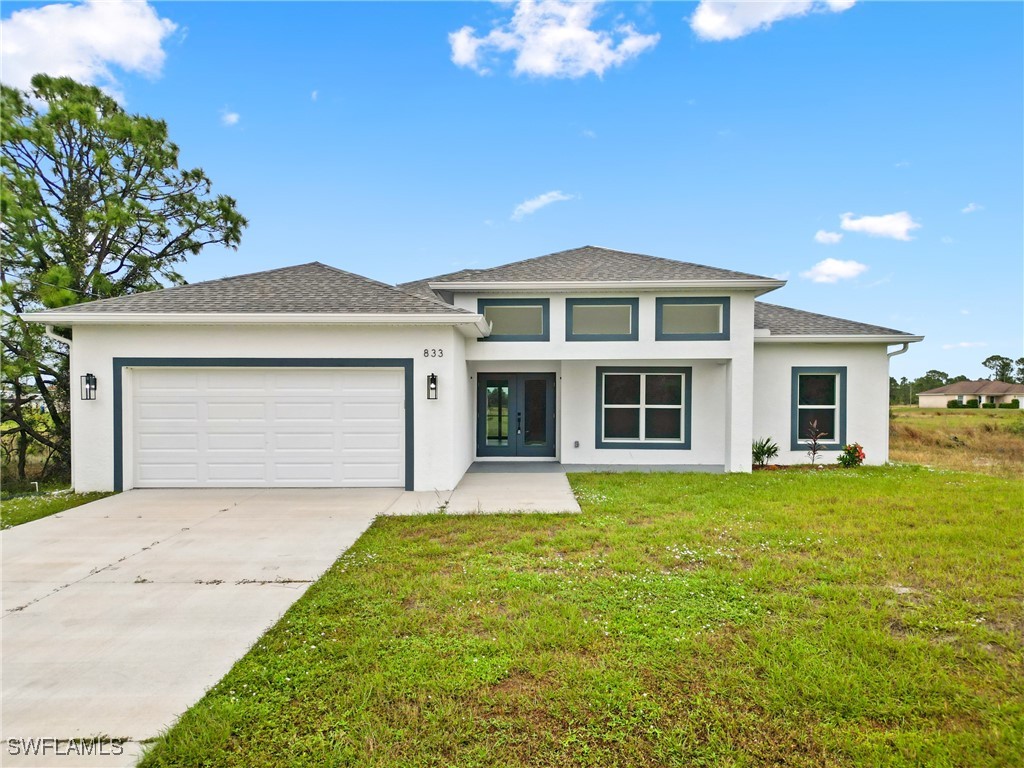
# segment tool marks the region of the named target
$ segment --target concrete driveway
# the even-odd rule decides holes
[[[132,765],[138,753],[138,741],[155,736],[215,684],[263,633],[403,492],[397,489],[145,490],[128,492],[2,532],[2,765]],[[11,753],[25,748],[8,740],[89,738],[98,735],[129,740],[122,755],[66,757],[53,751],[32,760]]]

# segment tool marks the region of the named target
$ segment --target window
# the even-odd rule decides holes
[[[600,449],[618,448],[673,449],[690,449],[690,368],[634,368],[598,367],[597,372],[596,427],[596,447]]]
[[[486,321],[492,325],[491,334],[484,341],[549,341],[549,299],[478,299],[478,313],[483,315]]]
[[[730,297],[661,297],[656,299],[656,321],[655,336],[656,340],[728,340],[730,336]]]
[[[846,439],[846,367],[793,367],[792,372],[792,425],[791,450],[806,450],[813,432],[817,432],[821,447],[826,450],[840,450]]]
[[[566,341],[587,341],[638,340],[638,330],[639,300],[635,298],[608,298],[578,299],[568,298],[566,302]]]

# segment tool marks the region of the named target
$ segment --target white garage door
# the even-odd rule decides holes
[[[214,369],[141,368],[133,370],[132,432],[133,480],[134,487],[355,487],[404,485],[405,447],[404,380],[401,369]]]

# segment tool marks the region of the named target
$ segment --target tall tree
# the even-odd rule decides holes
[[[1014,381],[1019,384],[1024,384],[1024,356],[1016,359],[1015,364],[1015,377]]]
[[[0,285],[3,297],[3,419],[20,440],[33,439],[54,454],[59,469],[70,462],[68,347],[47,336],[39,326],[20,319],[19,313],[112,297],[185,282],[176,268],[188,257],[213,244],[236,248],[247,223],[231,197],[211,194],[211,182],[201,169],[181,169],[178,164],[179,148],[169,140],[165,121],[128,113],[99,89],[64,78],[36,75],[29,93],[2,86],[0,215],[4,223],[0,231]],[[31,406],[43,403],[53,423],[42,425],[30,415]]]
[[[992,371],[992,379],[1002,381],[1011,381],[1014,362],[1009,358],[998,355],[992,355],[982,362],[982,365]]]

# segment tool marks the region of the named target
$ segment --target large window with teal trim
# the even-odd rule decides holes
[[[638,334],[639,300],[635,298],[566,298],[566,333],[565,337],[567,341],[637,341]]]
[[[805,450],[816,437],[821,450],[840,450],[846,439],[846,367],[815,367],[805,366],[792,368],[791,421],[791,450]]]
[[[673,341],[730,340],[730,297],[658,297],[656,301],[655,314],[655,339],[659,341]]]
[[[478,311],[491,326],[491,334],[483,340],[490,341],[548,341],[550,337],[550,300],[546,298],[513,298],[503,299],[478,299]]]
[[[599,449],[623,448],[632,449],[689,449],[691,422],[691,367],[597,367],[597,380],[595,428],[596,437],[595,446]]]

